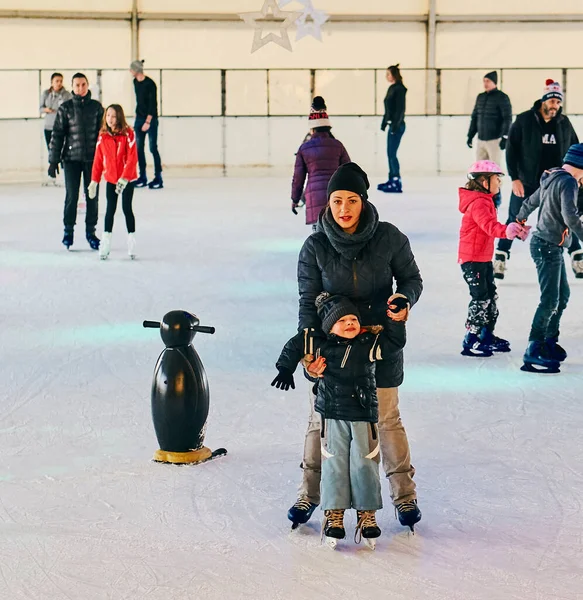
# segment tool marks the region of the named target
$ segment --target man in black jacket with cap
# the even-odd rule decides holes
[[[501,150],[505,150],[508,134],[512,120],[512,109],[509,97],[497,88],[497,73],[493,71],[484,75],[484,92],[480,93],[477,97],[474,109],[472,113],[467,144],[471,149],[473,145],[473,139],[478,133],[476,160],[490,160],[500,164]]]

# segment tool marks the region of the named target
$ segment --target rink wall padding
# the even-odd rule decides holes
[[[227,168],[232,167],[273,167],[279,170],[288,168],[291,176],[296,151],[308,130],[307,120],[302,117],[162,117],[160,127],[159,146],[165,170],[170,177],[173,169],[193,169],[193,177],[199,167]],[[464,172],[475,157],[475,152],[466,147],[466,137],[470,117],[462,116],[411,116],[406,119],[407,127],[399,153],[403,176],[420,174],[457,173]],[[0,120],[0,139],[4,140],[0,147],[0,182],[29,181],[40,181],[46,173],[47,154],[43,136],[42,121],[38,119]],[[337,117],[333,118],[333,133],[346,147],[351,159],[363,165],[370,173],[381,176],[387,169],[386,150],[386,133],[380,132],[380,117]],[[570,116],[579,138],[583,139],[583,116]]]

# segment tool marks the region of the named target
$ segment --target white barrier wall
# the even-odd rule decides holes
[[[294,117],[251,117],[245,118],[227,117],[161,118],[159,146],[165,169],[171,174],[173,170],[202,167],[229,168],[271,167],[279,173],[287,171],[291,176],[295,154],[308,129],[306,119]],[[407,129],[403,138],[399,154],[404,178],[409,174],[463,173],[474,158],[474,151],[465,147],[469,117],[430,117],[407,117]],[[0,181],[40,181],[46,172],[46,150],[42,133],[42,123],[38,120],[0,120],[0,139],[4,140],[0,148]],[[345,145],[351,157],[373,175],[380,177],[386,175],[386,134],[380,131],[380,119],[376,117],[335,117],[333,132]],[[583,116],[575,116],[571,118],[577,132],[583,137]],[[194,170],[191,175],[196,176],[201,172]]]

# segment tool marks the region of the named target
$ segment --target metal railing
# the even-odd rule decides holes
[[[314,94],[324,96],[332,117],[361,117],[382,115],[384,111],[383,99],[387,88],[384,69],[365,68],[361,69],[151,69],[146,73],[158,83],[159,113],[164,117],[306,117]],[[470,115],[476,96],[481,90],[483,73],[497,69],[500,88],[510,95],[515,113],[525,110],[542,94],[545,78],[553,78],[562,84],[565,95],[564,109],[571,114],[583,114],[583,68],[498,68],[493,67],[470,69],[403,69],[404,84],[408,87],[407,114],[411,116],[441,115],[445,116]],[[5,89],[13,90],[0,99],[0,119],[30,119],[41,118],[38,108],[41,91],[49,87],[51,70],[0,70]],[[129,116],[133,114],[135,102],[131,76],[126,69],[80,69],[88,76],[94,96],[105,104],[116,102],[122,104]],[[63,71],[67,83],[75,70]]]

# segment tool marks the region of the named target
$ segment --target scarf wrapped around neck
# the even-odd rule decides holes
[[[324,209],[319,218],[318,231],[323,231],[328,238],[334,249],[345,258],[349,260],[354,260],[375,234],[379,223],[379,217],[376,208],[369,202],[365,201],[363,204],[363,209],[357,229],[353,234],[346,233],[335,221],[329,208]]]

